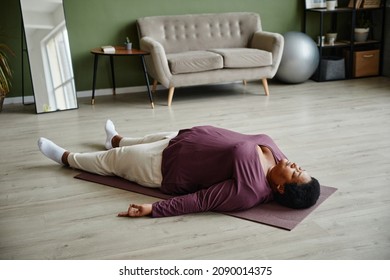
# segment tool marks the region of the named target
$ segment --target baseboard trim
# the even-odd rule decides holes
[[[22,104],[23,102],[23,97],[21,96],[17,97],[6,97],[4,101],[4,104]],[[24,103],[26,104],[30,104],[35,102],[34,97],[32,96],[25,96],[24,99]]]
[[[130,87],[116,88],[116,94],[127,94],[143,92],[147,92],[147,87],[145,86],[133,86],[135,87]],[[6,97],[4,101],[4,104],[22,104],[23,102],[23,98],[24,97],[21,96],[17,97]],[[106,89],[99,89],[95,90],[95,96],[99,96],[112,95],[113,91],[111,87]],[[92,97],[92,90],[88,90],[84,91],[78,91],[77,94],[77,98]],[[33,103],[35,102],[34,98],[31,94],[30,96],[25,96],[24,99],[24,103]],[[156,90],[162,89],[164,88],[160,85],[158,85]]]
[[[116,88],[116,94],[127,94],[132,93],[147,92],[147,87],[145,86],[133,86],[135,87],[130,87]],[[113,90],[112,88],[108,88],[106,89],[99,89],[95,90],[95,97],[98,96],[112,95],[113,94]],[[89,90],[85,91],[78,91],[77,93],[77,97],[79,98],[88,97],[92,97],[92,90]]]

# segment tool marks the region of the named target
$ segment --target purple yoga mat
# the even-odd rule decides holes
[[[292,230],[324,201],[338,189],[333,187],[321,186],[321,194],[316,204],[310,208],[297,210],[285,207],[273,202],[262,204],[247,210],[235,212],[224,212],[224,214],[239,218],[288,230]],[[109,186],[150,196],[163,199],[167,199],[173,196],[164,194],[157,188],[151,188],[143,187],[133,182],[128,181],[119,177],[111,176],[104,176],[93,174],[87,172],[83,172],[75,176],[75,178],[84,180]]]

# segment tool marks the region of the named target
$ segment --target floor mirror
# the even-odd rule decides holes
[[[21,9],[28,56],[33,87],[36,110],[37,113],[43,113],[74,109],[78,108],[70,50],[63,6],[63,0],[20,0]]]

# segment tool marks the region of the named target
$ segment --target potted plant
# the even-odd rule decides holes
[[[13,54],[12,50],[5,44],[4,43],[0,43],[0,111],[1,113],[4,101],[4,100],[7,94],[9,93],[11,85],[12,72],[9,65],[8,61],[8,57],[7,54]]]
[[[371,21],[368,19],[365,13],[361,12],[362,13],[359,13],[357,18],[356,25],[354,31],[354,37],[356,42],[364,42],[367,40],[370,29],[370,28],[372,25]]]
[[[130,41],[129,37],[126,37],[125,46],[127,50],[131,50],[132,48],[132,43]]]

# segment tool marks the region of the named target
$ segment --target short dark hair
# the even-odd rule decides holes
[[[289,183],[284,185],[284,193],[282,194],[278,192],[274,192],[274,197],[275,201],[285,206],[290,208],[299,209],[308,208],[314,205],[317,201],[319,197],[320,193],[320,185],[317,179],[311,176],[311,180],[307,183],[301,184],[293,183]]]

